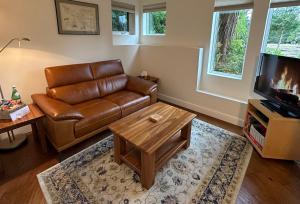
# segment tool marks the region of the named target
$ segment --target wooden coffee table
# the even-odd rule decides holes
[[[125,163],[140,175],[142,186],[148,189],[154,184],[155,176],[156,171],[160,169],[173,155],[183,148],[188,148],[190,144],[191,124],[196,115],[187,111],[159,102],[132,114],[110,125],[109,128],[114,134],[114,152],[115,160],[118,164]],[[161,116],[160,120],[156,122],[149,121],[149,117],[154,114],[157,114]]]

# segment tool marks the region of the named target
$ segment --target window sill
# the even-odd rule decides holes
[[[206,74],[220,77],[226,78],[238,80],[242,80],[242,76],[243,77],[241,73],[241,75],[233,74],[226,73],[215,71],[210,71]]]
[[[143,36],[151,36],[149,37],[154,36],[165,36],[167,34],[143,34]]]
[[[112,34],[117,36],[121,36],[119,35],[124,36],[132,36],[136,34],[130,34],[129,32],[117,31],[113,31]]]

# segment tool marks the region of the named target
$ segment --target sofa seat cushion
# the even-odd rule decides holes
[[[106,96],[101,99],[104,99],[110,101],[120,106],[121,107],[122,117],[124,117],[132,113],[145,107],[150,105],[150,97],[148,96],[144,96],[134,92],[123,90],[110,95]]]
[[[81,120],[75,124],[75,137],[80,137],[91,132],[100,128],[108,124],[121,118],[121,111],[119,106],[109,101],[100,99],[96,99],[84,103],[78,104],[74,106],[84,117],[85,118]]]

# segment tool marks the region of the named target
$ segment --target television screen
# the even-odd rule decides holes
[[[259,74],[256,81],[255,88],[255,92],[265,97],[286,107],[290,108],[294,111],[300,111],[300,59],[285,57],[278,56],[266,54],[262,54],[259,66]]]

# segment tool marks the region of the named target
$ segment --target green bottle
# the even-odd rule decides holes
[[[18,91],[17,92],[16,86],[13,86],[12,89],[12,94],[11,99],[16,101],[21,100],[21,97]]]

